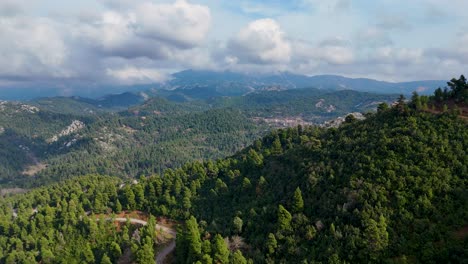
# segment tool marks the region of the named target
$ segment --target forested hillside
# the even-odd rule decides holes
[[[117,228],[108,221],[97,221],[93,215],[128,210],[140,210],[155,216],[173,219],[179,223],[175,262],[180,263],[378,263],[462,263],[468,259],[468,191],[468,124],[455,108],[437,114],[430,111],[433,98],[414,96],[412,102],[406,103],[402,97],[393,108],[381,103],[378,112],[360,122],[349,116],[341,127],[328,129],[301,126],[274,131],[230,158],[188,163],[180,168],[164,170],[163,175],[147,175],[137,182],[121,185],[120,179],[98,176],[77,178],[2,200],[0,221],[1,261],[11,263],[40,261],[46,263],[99,262],[103,263],[116,262],[128,248],[132,257],[137,263],[149,263],[154,256],[153,245],[159,243],[154,230],[142,229],[139,237],[131,236],[135,227]],[[454,91],[450,96],[458,96]]]
[[[189,161],[225,157],[246,146],[261,134],[268,129],[265,125],[256,124],[240,112],[235,110],[210,110],[205,112],[184,114],[180,116],[155,116],[146,118],[134,117],[107,119],[99,121],[89,126],[85,132],[85,136],[77,140],[73,145],[74,150],[70,152],[59,149],[57,153],[51,153],[51,158],[47,159],[48,167],[39,173],[37,177],[25,183],[35,185],[53,182],[62,179],[94,173],[130,178],[156,173],[164,169],[178,167]]]
[[[272,129],[300,124],[315,124],[345,115],[350,112],[362,112],[374,110],[378,103],[395,101],[396,96],[370,94],[350,91],[323,91],[311,88],[286,91],[265,91],[244,96],[211,98],[206,100],[176,102],[160,97],[146,98],[144,102],[119,112],[115,111],[125,105],[132,105],[142,99],[143,95],[129,93],[104,97],[100,100],[72,97],[42,98],[28,103],[2,102],[0,110],[0,145],[3,146],[0,158],[0,184],[4,186],[15,186],[30,187],[53,182],[57,180],[93,173],[107,174],[127,178],[132,178],[159,172],[167,168],[176,168],[188,161],[219,158],[226,157],[235,153]]]
[[[263,91],[258,91],[247,94],[243,96],[212,96],[203,101],[198,100],[175,104],[168,104],[168,102],[157,98],[147,101],[145,104],[131,108],[130,111],[146,114],[167,110],[169,106],[177,106],[179,110],[185,109],[193,111],[211,109],[221,109],[228,108],[239,109],[245,112],[248,116],[264,118],[280,118],[297,117],[311,123],[318,124],[330,119],[353,112],[364,112],[375,110],[378,104],[382,102],[392,102],[396,100],[397,95],[388,95],[376,94],[346,90],[338,91],[322,90],[314,88],[303,88],[303,89]],[[169,95],[167,100],[172,100]]]

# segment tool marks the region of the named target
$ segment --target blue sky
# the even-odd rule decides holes
[[[0,66],[0,87],[37,84],[71,88],[82,85],[133,84],[166,81],[170,73],[186,69],[228,70],[252,73],[270,73],[285,71],[306,75],[337,74],[352,77],[365,77],[391,81],[430,79],[448,79],[466,73],[468,66],[468,0],[374,0],[302,0],[280,1],[239,0],[235,1],[207,0],[181,0],[173,1],[139,0],[87,0],[73,1],[51,0],[1,0],[0,5],[0,52],[3,56]]]

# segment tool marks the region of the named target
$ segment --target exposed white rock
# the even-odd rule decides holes
[[[26,151],[30,151],[30,148],[26,146],[22,145],[19,145],[18,147],[23,150]]]
[[[315,105],[316,108],[322,108],[325,100],[324,99],[320,99]]]
[[[328,121],[321,125],[323,127],[331,128],[332,127],[338,127],[343,123],[345,122],[346,116],[351,115],[353,115],[356,119],[360,120],[364,120],[365,118],[365,117],[362,113],[356,112],[352,112],[354,113],[348,113],[347,115],[339,117],[335,119]]]
[[[54,135],[52,138],[48,139],[49,144],[50,143],[58,141],[59,138],[69,135],[78,131],[84,128],[85,126],[86,125],[82,122],[78,120],[74,120],[68,127],[61,131],[58,135]]]
[[[328,113],[332,112],[336,110],[336,107],[333,105],[329,105],[329,106],[325,108],[327,113]]]
[[[35,113],[39,112],[39,108],[38,108],[34,106],[23,104],[21,106],[21,110],[27,112],[31,113]]]
[[[144,92],[141,92],[140,94],[143,98],[146,102],[149,98],[150,99],[149,95]]]
[[[5,129],[4,127],[0,126],[0,135],[4,133]]]
[[[70,141],[64,144],[66,148],[67,147],[68,148],[77,142],[77,139],[75,138]]]
[[[335,106],[330,104],[329,106],[325,105],[325,101],[324,99],[320,99],[315,105],[316,108],[320,108],[325,110],[328,113],[332,112],[336,110],[336,107]]]
[[[12,111],[16,113],[23,112],[34,113],[32,114],[39,112],[40,110],[39,108],[31,105],[24,104],[17,102],[0,101],[0,111],[8,111],[8,110]]]

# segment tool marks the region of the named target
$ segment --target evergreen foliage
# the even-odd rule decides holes
[[[231,157],[217,160],[193,161],[178,168],[165,170],[162,174],[150,173],[136,181],[124,181],[120,178],[92,175],[71,179],[0,200],[0,263],[116,263],[125,250],[131,250],[133,261],[145,264],[155,259],[154,216],[163,216],[178,221],[176,244],[176,263],[462,263],[467,259],[468,237],[466,233],[468,214],[468,123],[453,110],[433,113],[425,108],[426,98],[414,94],[409,103],[402,97],[394,107],[382,106],[376,114],[368,115],[366,120],[349,122],[338,128],[325,129],[307,126],[276,130]],[[118,228],[112,221],[101,218],[123,209],[140,210],[150,215],[149,225],[138,227],[127,223]]]

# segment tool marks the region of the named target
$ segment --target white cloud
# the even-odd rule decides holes
[[[0,1],[0,15],[5,16],[14,16],[24,11],[26,4],[24,0],[4,0]]]
[[[22,17],[5,17],[0,19],[0,52],[2,56],[0,63],[0,76],[11,78],[20,78],[45,77],[49,76],[56,77],[67,77],[72,74],[63,67],[69,55],[69,51],[55,23],[48,19],[37,19]]]
[[[96,48],[107,56],[117,56],[127,58],[147,57],[154,59],[166,59],[170,57],[181,50],[194,48],[202,44],[209,30],[211,23],[210,11],[207,7],[199,5],[193,5],[184,1],[177,1],[172,4],[155,4],[148,2],[138,4],[135,8],[125,12],[113,11],[106,11],[96,20],[85,24],[81,24],[76,34],[77,38],[84,38],[84,41]]]
[[[43,82],[71,87],[78,82],[84,86],[88,83],[135,83],[161,81],[167,73],[189,68],[202,69],[226,69],[248,72],[288,71],[309,74],[325,73],[373,77],[396,80],[423,78],[449,78],[468,68],[468,22],[466,14],[468,0],[452,0],[449,5],[446,0],[381,0],[367,3],[349,0],[301,0],[281,1],[242,0],[230,2],[214,0],[87,0],[53,6],[54,0],[0,0],[0,86],[14,82]]]
[[[347,42],[339,38],[329,39],[323,41],[317,45],[312,45],[311,43],[303,41],[295,41],[293,47],[294,58],[294,62],[306,63],[323,64],[323,63],[340,65],[341,64],[349,64],[353,62],[355,58],[354,50],[347,44]]]
[[[145,0],[132,1],[124,0],[114,1],[100,0],[107,8],[103,11],[77,10],[76,16],[65,19],[61,16],[46,18],[28,15],[24,11],[24,1],[1,0],[0,5],[0,53],[3,57],[0,63],[0,78],[5,80],[26,81],[55,81],[62,82],[68,79],[72,82],[123,82],[127,84],[134,82],[151,82],[164,80],[164,73],[169,69],[214,67],[209,54],[203,46],[211,25],[211,15],[208,7],[181,0],[166,4],[158,4]],[[3,15],[3,11],[8,12],[8,16]],[[160,66],[163,70],[155,70]]]
[[[182,48],[190,48],[201,44],[204,40],[211,25],[211,17],[209,8],[200,5],[190,4],[183,0],[179,0],[172,4],[155,4],[148,2],[138,6],[135,13],[136,21],[136,30],[137,34],[150,38],[173,44]]]
[[[371,54],[370,59],[371,62],[379,64],[415,64],[419,63],[424,59],[423,56],[424,52],[423,49],[417,48],[409,49],[411,48],[397,48],[389,46],[384,47],[379,47]]]
[[[464,32],[457,34],[452,42],[448,47],[434,48],[426,50],[425,55],[427,56],[431,56],[435,57],[447,65],[453,65],[455,62],[462,65],[468,65],[468,33]]]
[[[107,69],[106,72],[107,75],[117,79],[126,84],[148,83],[157,82],[163,82],[168,80],[168,76],[165,74],[159,72],[158,70],[149,68],[139,68],[132,66],[128,66],[123,68],[117,69]]]
[[[358,31],[355,35],[354,40],[356,44],[362,47],[371,47],[373,48],[381,46],[387,46],[393,44],[393,42],[390,37],[388,33],[379,28],[372,26]]]
[[[275,63],[286,63],[290,61],[291,55],[291,46],[277,22],[272,19],[261,19],[252,22],[245,27],[241,29],[239,33],[232,39],[228,42],[228,57],[232,58],[237,57],[240,63],[252,63],[256,64]]]
[[[412,25],[410,24],[409,19],[408,17],[401,14],[383,14],[378,17],[377,27],[390,31],[391,30],[397,30],[408,31],[412,29]]]

